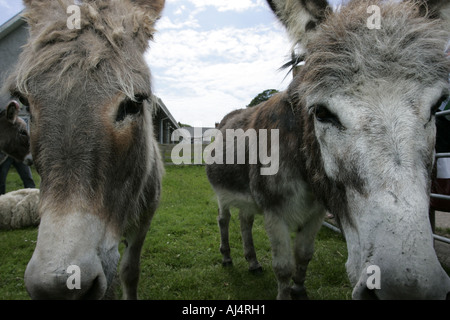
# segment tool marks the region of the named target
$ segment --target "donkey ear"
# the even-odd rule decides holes
[[[61,7],[67,8],[68,4],[68,0],[49,1],[43,0],[23,0],[23,3],[26,8],[25,13],[22,15],[25,19],[29,26],[33,29],[39,22],[45,21],[49,18],[47,18],[51,12],[54,12],[55,8],[63,12]]]
[[[146,44],[148,39],[152,39],[155,31],[154,26],[156,22],[161,16],[162,11],[164,7],[165,0],[128,0],[129,4],[130,3],[142,13],[141,18],[135,20],[135,24],[134,29],[136,35],[138,30],[144,31],[140,33],[144,38],[140,39]]]
[[[30,7],[35,3],[40,1],[32,0],[23,0],[24,5],[27,7]]]
[[[8,105],[6,109],[6,114],[7,120],[11,123],[15,123],[16,120],[19,112],[19,104],[15,101],[11,101]]]
[[[42,5],[47,4],[48,6],[48,1],[42,0],[23,0],[23,4],[28,8],[30,8],[36,5]]]
[[[268,4],[282,24],[284,25],[293,41],[298,42],[305,43],[318,25],[325,19],[327,14],[332,12],[331,8],[326,0],[267,0]]]
[[[165,1],[166,0],[130,0],[135,6],[139,7],[144,11],[157,17],[160,17],[162,11],[164,7]]]
[[[421,5],[421,10],[426,13],[428,13],[429,18],[438,18],[442,19],[445,23],[447,27],[448,31],[450,31],[450,1],[446,0],[423,0],[422,4]]]

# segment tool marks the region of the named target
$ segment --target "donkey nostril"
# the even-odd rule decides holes
[[[379,300],[379,299],[376,293],[376,290],[374,290],[366,289],[364,297],[365,300]]]
[[[85,293],[82,298],[82,299],[87,300],[92,300],[99,299],[99,295],[101,296],[104,294],[99,294],[100,291],[102,291],[101,284],[99,277],[97,276],[92,282],[90,287]]]
[[[450,292],[448,292],[446,296],[446,300],[450,300]]]

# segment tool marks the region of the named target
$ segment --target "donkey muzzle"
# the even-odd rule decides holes
[[[27,291],[32,299],[41,300],[93,300],[100,299],[104,296],[107,289],[107,281],[100,262],[98,258],[92,257],[83,262],[74,262],[69,265],[65,269],[59,268],[54,269],[51,265],[46,265],[46,262],[34,257],[28,264],[25,274],[25,282]]]
[[[120,238],[108,229],[108,225],[98,216],[88,213],[74,212],[57,215],[49,211],[42,213],[36,248],[25,272],[25,285],[31,299],[102,299],[114,278],[119,257],[118,246]]]

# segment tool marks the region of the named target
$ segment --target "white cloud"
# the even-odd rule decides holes
[[[229,0],[225,1],[209,0],[187,0],[189,2],[193,4],[197,8],[204,8],[208,6],[215,7],[219,12],[228,11],[234,11],[241,12],[253,8],[260,7],[264,0]],[[167,3],[171,3],[186,2],[186,0],[173,0],[167,0]]]
[[[11,9],[11,7],[6,0],[0,0],[0,7],[5,7],[3,8]]]
[[[184,5],[182,5],[173,13],[176,15],[181,15],[186,8]]]
[[[166,29],[156,35],[156,43],[152,43],[150,51],[146,55],[146,60],[153,71],[154,89],[155,93],[163,99],[176,119],[181,122],[191,124],[200,120],[207,126],[213,126],[215,122],[219,122],[227,113],[237,108],[243,108],[259,93],[266,89],[272,88],[280,90],[284,89],[288,82],[283,80],[287,71],[278,72],[278,68],[285,62],[290,46],[284,33],[277,25],[271,25],[240,29],[229,27],[215,30],[179,29]]]
[[[20,12],[24,7],[22,3],[22,1],[12,1],[0,0],[0,25],[1,25]]]
[[[163,100],[177,121],[193,125],[213,126],[234,109],[243,108],[258,94],[267,89],[284,90],[292,78],[290,74],[285,78],[287,70],[277,71],[288,59],[291,48],[285,31],[276,20],[264,0],[166,0],[166,10],[157,25],[158,31],[155,36],[155,42],[150,44],[150,49],[146,54],[146,60],[152,71],[154,93]],[[222,15],[224,11],[230,12],[240,19],[245,19],[244,23],[238,23],[239,27],[232,23],[233,19],[227,20]],[[198,14],[208,10],[208,15]]]
[[[257,0],[229,0],[225,1],[209,0],[189,0],[194,3],[197,7],[212,6],[216,7],[219,12],[228,11],[237,11],[239,12],[251,9],[260,6],[261,1]]]
[[[167,16],[163,16],[158,22],[157,28],[158,32],[162,32],[163,30],[170,29],[179,29],[192,28],[196,28],[200,27],[197,20],[194,18],[183,21],[175,21],[175,22]]]

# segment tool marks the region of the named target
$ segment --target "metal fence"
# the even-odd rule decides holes
[[[434,239],[440,241],[450,244],[450,239],[446,237],[444,237],[434,234],[435,224],[435,210],[431,208],[430,209],[430,221],[432,226]],[[431,198],[447,200],[450,201],[450,195],[446,195],[434,193],[431,193],[430,196]],[[435,157],[437,158],[435,159],[442,158],[450,158],[450,152],[445,152],[447,153],[436,153]],[[445,115],[450,115],[450,110],[446,110],[446,111],[437,112],[435,117],[447,116]],[[448,215],[450,211],[446,211]]]

